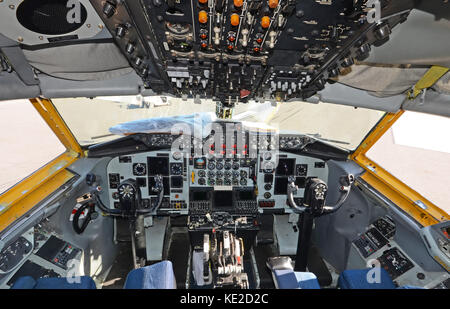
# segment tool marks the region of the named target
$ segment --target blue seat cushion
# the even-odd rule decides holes
[[[274,278],[276,285],[279,289],[320,289],[320,286],[318,282],[317,278],[313,273],[307,272],[295,272],[292,270],[276,270],[276,268],[273,272]]]
[[[140,268],[133,270],[128,274],[124,287],[126,289],[176,289],[176,283],[172,265],[171,261],[163,261],[158,263],[148,266]]]
[[[30,276],[25,276],[17,279],[11,288],[12,289],[96,289],[95,283],[91,277],[87,276],[83,276],[75,278],[40,278],[36,280]]]
[[[342,289],[395,289],[396,287],[393,281],[387,272],[384,268],[367,268],[369,269],[346,270],[341,273],[338,282],[338,286]],[[379,279],[377,274],[379,270]]]

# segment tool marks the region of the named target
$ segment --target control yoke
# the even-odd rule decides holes
[[[341,183],[340,189],[341,195],[336,204],[332,206],[325,206],[325,202],[328,189],[327,184],[318,178],[309,178],[306,184],[305,188],[303,206],[296,205],[293,195],[297,192],[298,187],[295,183],[295,177],[289,177],[287,192],[289,205],[296,211],[294,212],[301,214],[298,237],[296,257],[294,269],[296,271],[306,271],[308,263],[308,253],[310,246],[312,233],[314,222],[314,217],[335,212],[340,208],[347,198],[350,192],[351,187],[354,181],[354,176],[350,174],[341,177],[340,181]]]
[[[324,214],[332,213],[338,210],[346,200],[350,192],[354,179],[354,174],[349,174],[341,177],[340,181],[342,185],[340,186],[341,196],[334,206],[326,206],[325,203],[326,196],[328,189],[327,185],[321,180],[317,178],[310,178],[306,184],[305,188],[304,201],[303,206],[297,205],[294,199],[294,195],[297,191],[298,187],[295,183],[295,177],[290,176],[288,180],[287,196],[289,205],[298,213],[302,213],[308,210],[317,216]]]

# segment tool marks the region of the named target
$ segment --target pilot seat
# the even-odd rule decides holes
[[[132,270],[128,275],[123,289],[176,289],[176,283],[171,261],[163,261],[152,265]],[[88,276],[80,276],[78,282],[71,282],[70,278],[39,278],[35,280],[32,276],[25,276],[17,279],[11,288],[14,289],[97,289],[94,280]]]

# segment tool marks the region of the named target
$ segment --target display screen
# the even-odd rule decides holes
[[[305,188],[306,182],[306,178],[304,177],[296,177],[295,180],[295,185],[296,185],[300,188]]]
[[[161,175],[166,176],[164,175],[169,175],[169,158],[167,157],[148,157],[148,174],[151,175]]]
[[[183,187],[183,177],[181,176],[172,176],[171,179],[171,188],[179,188]]]
[[[279,161],[276,170],[276,175],[283,176],[294,175],[295,167],[295,159],[287,158],[279,158]]]
[[[192,191],[192,196],[191,200],[196,201],[205,201],[209,200],[209,192],[207,191]]]
[[[274,194],[277,195],[283,195],[287,194],[288,177],[276,177],[275,179]]]
[[[255,198],[253,194],[253,191],[247,190],[243,191],[237,191],[239,192],[238,197],[239,195],[239,200],[254,200]]]
[[[213,208],[217,210],[229,208],[232,208],[233,202],[233,191],[214,191],[214,199]]]

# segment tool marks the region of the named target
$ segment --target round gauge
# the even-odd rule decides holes
[[[218,170],[222,170],[223,168],[223,164],[218,162],[216,165],[216,169]]]
[[[117,192],[113,192],[112,194],[112,198],[116,200],[119,199],[119,193]]]
[[[208,165],[208,169],[211,170],[215,169],[216,166],[215,165],[213,162],[209,162]]]
[[[286,146],[286,142],[284,138],[282,139],[280,139],[280,148],[285,148]]]
[[[203,170],[199,170],[198,172],[198,176],[201,177],[205,177],[206,176],[206,172]]]
[[[157,146],[155,145],[159,145],[160,138],[157,136],[152,136],[150,141],[152,145]]]
[[[146,164],[144,163],[137,163],[133,164],[133,174],[136,176],[141,176],[146,174]]]
[[[232,182],[233,186],[238,186],[239,184],[239,180],[237,179],[233,179]]]
[[[172,156],[174,160],[180,160],[182,157],[182,153],[178,151],[174,151],[176,152],[173,152]]]
[[[221,171],[217,171],[216,174],[217,179],[218,178],[222,178],[223,176],[223,172]]]
[[[216,185],[221,186],[219,185],[223,185],[223,180],[221,179],[216,179]]]
[[[171,163],[170,166],[170,171],[171,175],[181,175],[182,173],[182,164],[180,163]]]
[[[232,164],[228,162],[227,161],[224,165],[225,170],[230,170],[232,168]]]
[[[247,180],[243,178],[243,179],[240,180],[240,185],[245,186],[247,185]]]
[[[262,167],[263,167],[263,171],[266,173],[271,173],[273,172],[275,168],[275,164],[271,161],[267,161],[269,162],[263,162]]]
[[[202,177],[198,179],[198,184],[201,185],[205,185],[206,181],[205,178]]]
[[[241,170],[240,173],[241,178],[247,178],[247,174],[248,175],[246,171],[245,170]]]
[[[214,178],[209,178],[208,181],[208,185],[212,185],[210,186],[215,185],[215,181]]]
[[[239,169],[239,163],[238,162],[234,162],[232,165],[232,168],[235,170]]]
[[[267,199],[271,198],[271,193],[269,192],[265,192],[264,194],[264,198]]]
[[[264,185],[264,189],[268,191],[269,190],[271,190],[272,186],[270,183],[268,183]]]
[[[233,178],[238,178],[240,174],[239,173],[238,171],[233,171],[232,174]]]
[[[226,178],[230,178],[232,175],[231,171],[225,171],[224,175],[225,175]]]
[[[272,153],[270,152],[265,152],[263,156],[264,160],[267,160],[268,161],[272,159]]]
[[[194,161],[194,168],[199,169],[205,169],[206,165],[206,160],[203,158],[195,158]]]
[[[223,158],[217,158],[217,162],[219,163],[223,163]]]
[[[212,178],[215,177],[215,172],[213,171],[208,171],[208,177]]]
[[[224,185],[229,186],[231,185],[231,180],[229,179],[225,179],[224,181]]]

